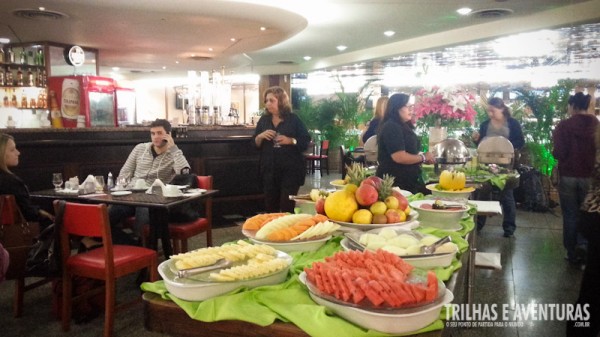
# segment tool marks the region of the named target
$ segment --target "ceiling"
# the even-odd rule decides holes
[[[95,48],[100,51],[101,74],[107,74],[113,66],[132,76],[185,74],[188,70],[205,71],[225,68],[229,72],[268,74],[308,72],[371,60],[396,60],[402,62],[400,55],[455,46],[510,34],[552,27],[567,27],[575,24],[600,21],[600,0],[334,0],[100,0],[3,0],[0,4],[0,37],[10,38],[12,42],[49,41]],[[467,16],[457,15],[456,9],[467,6],[476,12]],[[388,30],[396,32],[390,38],[382,33]],[[347,45],[347,50],[337,51],[337,45]],[[38,6],[45,6],[45,12],[38,12]]]

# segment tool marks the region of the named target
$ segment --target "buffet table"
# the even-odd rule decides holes
[[[331,336],[333,331],[340,336],[373,337],[391,335],[376,331],[364,329],[330,313],[326,308],[318,305],[311,299],[306,288],[298,279],[298,275],[309,265],[342,249],[340,245],[341,237],[335,237],[315,252],[291,253],[294,259],[287,279],[284,283],[251,289],[239,289],[228,294],[199,302],[185,301],[174,296],[168,292],[163,281],[142,284],[144,303],[145,326],[149,330],[176,336],[312,336]],[[455,295],[454,303],[464,303],[466,294],[466,278],[467,268],[460,268],[469,260],[468,243],[463,237],[474,229],[473,216],[460,221],[463,229],[457,232],[446,232],[431,228],[421,228],[421,232],[439,235],[451,235],[453,242],[457,243],[460,252],[449,267],[433,269],[436,274]],[[439,318],[428,326],[414,333],[420,336],[443,336],[445,311],[443,307]]]

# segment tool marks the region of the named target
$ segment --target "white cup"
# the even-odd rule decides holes
[[[144,179],[137,179],[134,186],[135,186],[136,189],[143,189],[148,188],[148,187]]]
[[[163,189],[163,196],[168,197],[174,197],[181,196],[182,194],[182,193],[176,186],[168,185],[170,186],[165,186]]]

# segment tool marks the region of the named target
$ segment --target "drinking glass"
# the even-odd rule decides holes
[[[63,183],[63,178],[61,173],[53,173],[52,180],[53,185],[55,186],[55,190],[60,190],[61,187]]]
[[[274,139],[273,140],[274,145],[272,146],[275,148],[280,148],[281,146],[277,140],[276,140],[279,135],[280,137],[280,133],[276,133],[276,135]]]
[[[105,183],[104,181],[104,177],[102,176],[95,176],[96,182],[96,191],[101,192],[104,190]]]
[[[129,177],[127,176],[118,176],[117,179],[117,189],[126,189],[129,183]]]

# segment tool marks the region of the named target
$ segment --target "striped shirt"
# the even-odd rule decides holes
[[[152,142],[137,144],[130,154],[120,172],[119,176],[131,177],[131,183],[135,183],[136,179],[144,179],[148,185],[152,185],[155,179],[159,179],[165,184],[170,182],[176,174],[180,174],[183,168],[191,168],[183,153],[176,145],[170,148],[166,151],[154,157],[152,153]]]

